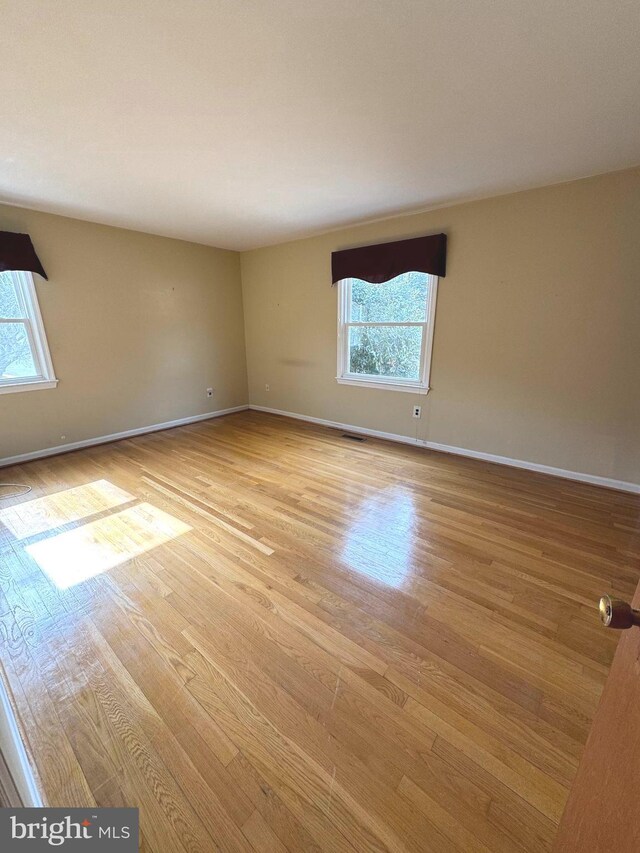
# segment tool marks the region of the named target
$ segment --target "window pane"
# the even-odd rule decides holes
[[[429,282],[429,278],[425,273],[409,272],[381,284],[374,284],[356,279],[351,279],[351,291],[350,322],[424,322],[426,318],[426,310]]]
[[[21,309],[13,281],[13,276],[11,272],[4,271],[0,273],[0,318],[10,319],[24,317],[24,313]]]
[[[350,327],[349,332],[349,373],[400,378],[419,381],[420,377],[420,357],[423,326],[401,327]]]
[[[38,373],[33,359],[25,326],[23,323],[0,323],[0,381],[15,378],[26,378],[37,377]]]

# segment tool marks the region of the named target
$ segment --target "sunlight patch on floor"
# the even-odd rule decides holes
[[[28,501],[0,510],[0,522],[19,540],[38,535],[64,525],[113,508],[136,499],[132,495],[114,485],[106,480],[102,479],[83,485],[71,488],[46,496]]]
[[[147,503],[143,503],[31,545],[25,549],[59,589],[66,589],[108,570],[191,530],[186,524]]]

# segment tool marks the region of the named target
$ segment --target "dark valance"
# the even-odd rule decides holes
[[[31,240],[28,234],[8,232],[0,232],[0,271],[29,271],[37,273],[47,280],[49,280],[36,253]]]
[[[446,275],[446,233],[372,245],[332,253],[332,283],[347,278],[355,278],[374,283],[382,283],[406,272],[415,271],[442,277]]]

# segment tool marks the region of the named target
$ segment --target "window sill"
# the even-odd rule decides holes
[[[424,386],[401,383],[388,382],[357,378],[336,377],[337,383],[346,385],[357,386],[365,388],[406,392],[421,395],[425,395],[429,393],[430,388]]]
[[[55,379],[47,380],[37,379],[39,380],[30,380],[12,383],[10,384],[0,384],[0,394],[14,393],[37,390],[51,389],[57,387],[59,380]]]

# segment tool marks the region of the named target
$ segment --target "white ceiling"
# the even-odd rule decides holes
[[[0,200],[95,221],[237,249],[269,244],[364,219],[618,169],[640,163],[640,2],[633,0],[1,0],[0,15],[3,51],[0,85]]]

